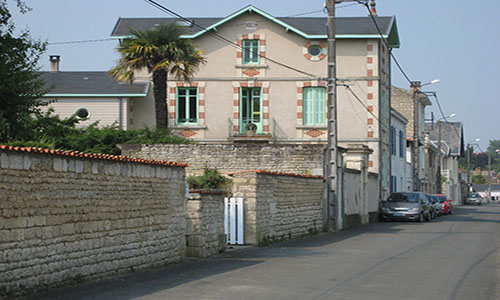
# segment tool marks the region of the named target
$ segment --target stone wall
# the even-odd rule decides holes
[[[225,191],[191,191],[186,204],[186,256],[197,257],[206,257],[217,254],[224,250],[227,243],[224,231],[224,201]]]
[[[0,146],[0,297],[22,291],[32,291],[69,282],[179,261],[185,256],[185,169],[183,165],[164,162],[155,162],[118,157],[36,149]]]
[[[245,239],[245,244],[251,244],[255,245],[267,238],[274,238],[278,239],[294,237],[314,231],[319,231],[323,229],[323,177],[318,177],[260,171],[233,173],[233,191],[234,197],[244,197]]]
[[[121,145],[122,154],[132,157],[180,162],[186,162],[190,165],[187,169],[188,174],[201,174],[204,167],[217,168],[222,174],[252,170],[261,169],[292,173],[323,175],[323,160],[325,145],[313,144],[308,145],[286,144],[237,143],[232,144],[198,143],[196,144],[161,145]]]

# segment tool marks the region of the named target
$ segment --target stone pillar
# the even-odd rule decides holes
[[[368,146],[359,144],[348,144],[345,160],[346,167],[352,169],[359,170],[361,171],[360,178],[360,185],[361,189],[360,194],[362,198],[360,202],[360,210],[361,224],[368,224],[369,222],[368,201],[369,203],[368,186],[368,169],[369,155],[374,151],[368,148]]]

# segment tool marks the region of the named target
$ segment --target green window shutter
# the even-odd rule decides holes
[[[260,44],[259,40],[243,40],[243,64],[259,64],[260,62]]]
[[[303,88],[303,125],[326,125],[326,89],[322,87],[311,87],[309,88]]]

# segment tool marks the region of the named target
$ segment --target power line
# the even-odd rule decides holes
[[[143,0],[153,6],[163,11],[184,21],[191,22],[195,26],[201,29],[210,34],[217,39],[235,48],[243,50],[247,50],[248,49],[243,49],[243,47],[237,44],[218,34],[211,31],[204,27],[192,22],[188,19],[167,8],[156,2],[152,0]],[[259,53],[260,51],[256,52],[252,50],[248,50],[254,54],[258,55],[259,57],[264,58],[276,64],[294,71],[305,75],[314,78],[321,78],[321,77],[301,70],[296,68],[277,61]]]
[[[57,42],[49,42],[48,45],[54,45],[71,44],[83,43],[98,42],[108,41],[112,41],[115,39],[109,38],[105,38],[107,39],[102,39],[84,40],[73,41]]]
[[[382,32],[372,12],[371,11],[367,2],[362,2],[364,3],[359,2],[359,3],[364,5],[368,11],[371,18],[380,36],[382,41],[389,50],[390,47],[387,41],[384,37]],[[389,51],[389,54],[396,64],[396,65],[402,74],[409,83],[412,84],[412,81],[406,73],[395,56],[392,52],[393,51]]]

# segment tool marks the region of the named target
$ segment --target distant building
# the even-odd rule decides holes
[[[50,101],[49,107],[54,108],[56,114],[63,118],[75,115],[81,119],[80,126],[86,126],[98,121],[100,125],[116,125],[123,129],[143,128],[145,124],[149,124],[149,120],[153,117],[150,111],[154,107],[154,103],[149,82],[120,83],[110,78],[107,72],[59,72],[59,56],[51,56],[52,72],[42,72],[40,78],[46,82],[46,87],[50,89],[43,99]]]

